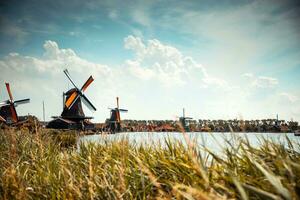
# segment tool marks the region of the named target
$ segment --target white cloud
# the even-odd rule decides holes
[[[223,80],[213,77],[209,76],[205,68],[201,64],[196,62],[193,58],[184,55],[176,48],[170,45],[166,45],[155,39],[149,40],[145,44],[141,38],[130,35],[124,39],[124,48],[132,50],[135,54],[135,60],[126,60],[126,65],[131,73],[136,77],[142,79],[146,80],[153,79],[158,81],[167,87],[186,84],[190,82],[194,82],[199,83],[198,85],[203,87],[208,85],[228,88],[228,84]]]
[[[276,78],[272,77],[264,76],[258,76],[258,77],[252,73],[245,73],[241,75],[242,77],[246,78],[248,82],[247,82],[251,87],[258,88],[274,88],[279,82]]]
[[[275,78],[263,76],[258,77],[256,80],[255,79],[252,83],[253,86],[259,88],[272,88],[276,86],[277,84],[278,86],[278,80]]]
[[[133,50],[137,55],[138,57],[142,57],[144,53],[146,47],[145,46],[141,39],[142,38],[132,36],[132,35],[129,36],[124,39],[124,47],[127,49]]]
[[[77,56],[75,52],[71,49],[61,49],[56,42],[48,40],[43,45],[45,51],[42,58],[38,58],[29,56],[24,56],[17,53],[11,53],[3,58],[0,63],[1,68],[4,68],[8,70],[13,70],[19,72],[23,72],[30,71],[36,73],[47,73],[54,74],[61,73],[62,70],[66,68],[72,69],[73,71],[80,72],[87,72],[96,74],[96,76],[102,75],[106,77],[111,73],[111,70],[105,65],[90,62]]]
[[[0,63],[0,65],[8,69],[13,69],[18,71],[31,72],[35,74],[40,73],[36,76],[45,75],[56,76],[62,73],[63,70],[67,68],[78,76],[87,76],[91,74],[96,78],[101,77],[101,83],[106,84],[109,82],[112,82],[112,77],[117,74],[113,69],[106,65],[92,62],[82,58],[76,54],[74,50],[70,49],[66,49],[60,48],[56,42],[48,40],[43,44],[44,52],[42,58],[28,56],[24,56],[17,53],[11,53],[3,59]]]
[[[283,92],[279,94],[280,96],[288,100],[289,102],[294,103],[298,101],[300,99],[296,96],[286,92]]]
[[[212,77],[206,76],[208,77],[203,78],[203,82],[208,85],[205,86],[211,85],[212,86],[218,87],[216,88],[221,88],[227,91],[229,91],[235,88],[238,88],[235,86],[230,86],[227,81],[220,79]]]
[[[153,71],[149,69],[141,68],[139,64],[139,62],[135,61],[127,60],[126,63],[127,67],[128,65],[129,71],[129,72],[133,74],[135,76],[139,78],[144,80],[148,80],[152,78],[155,75]]]
[[[78,56],[73,49],[60,48],[56,42],[48,40],[43,45],[44,51],[42,57],[37,57],[22,55],[16,53],[12,53],[0,59],[1,79],[10,82],[13,88],[17,91],[16,96],[29,97],[32,99],[32,104],[18,108],[24,113],[34,113],[38,116],[41,116],[40,108],[36,105],[45,100],[48,108],[47,117],[59,115],[61,111],[61,93],[72,86],[62,73],[63,69],[68,68],[74,80],[80,87],[89,75],[93,75],[95,81],[87,91],[87,95],[98,109],[103,109],[104,105],[110,106],[115,96],[132,99],[127,104],[135,107],[142,102],[136,96],[149,94],[149,91],[157,91],[158,96],[152,97],[153,101],[148,100],[148,103],[156,106],[156,101],[153,98],[157,99],[163,98],[159,94],[168,91],[177,91],[178,88],[173,86],[182,86],[186,85],[189,90],[198,91],[205,88],[210,87],[222,90],[229,85],[224,81],[208,75],[204,67],[192,58],[184,55],[177,49],[169,45],[166,45],[155,39],[144,42],[140,37],[129,36],[124,39],[124,47],[133,51],[135,54],[134,58],[125,60],[123,66],[114,68],[101,64],[88,61]],[[143,113],[147,112],[148,117],[154,116],[145,107],[145,110],[135,111],[133,117],[140,111],[140,116],[145,116]],[[97,116],[103,119],[109,114],[103,112],[97,112]],[[174,98],[181,98],[174,94]],[[168,112],[163,115],[168,117]],[[189,91],[182,91],[186,93]]]
[[[255,76],[251,73],[246,73],[242,74],[242,77],[245,77],[250,79],[254,77]]]
[[[25,105],[19,108],[24,113],[34,113],[39,117],[40,110],[36,105],[44,100],[46,101],[47,105],[50,109],[48,111],[48,117],[55,115],[59,115],[61,111],[61,98],[61,92],[64,91],[72,85],[64,76],[62,72],[65,68],[69,69],[70,73],[78,87],[81,87],[88,77],[92,74],[96,81],[89,87],[95,87],[95,84],[101,88],[101,93],[91,89],[87,90],[88,96],[90,96],[96,107],[101,107],[98,103],[102,94],[107,95],[112,91],[114,91],[113,84],[114,86],[112,74],[115,74],[108,66],[91,62],[80,57],[71,49],[61,49],[56,42],[48,40],[44,44],[44,53],[42,57],[23,56],[17,53],[11,53],[0,60],[0,66],[1,70],[0,79],[5,81],[10,82],[16,96],[27,97],[31,97],[31,103],[36,106]],[[7,96],[5,92],[1,91],[5,96]]]

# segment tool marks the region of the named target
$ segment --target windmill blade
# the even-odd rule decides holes
[[[84,92],[87,88],[94,80],[92,76],[90,76],[86,82],[84,84],[81,89],[81,91],[83,91]]]
[[[126,109],[119,109],[120,112],[128,112],[128,110]]]
[[[109,110],[115,110],[115,108],[110,108],[108,107]]]
[[[67,69],[66,69],[63,71],[73,85],[74,87],[78,89],[77,87],[71,78],[69,73]]]
[[[5,106],[10,104],[10,103],[7,99],[7,101],[0,102],[0,107]]]
[[[12,94],[10,88],[9,83],[5,83],[6,85],[7,91],[9,95],[11,102],[13,102],[13,99]]]
[[[65,103],[65,105],[69,110],[71,108],[78,98],[79,96],[77,91],[74,91],[70,96]]]
[[[15,108],[13,104],[11,104],[10,107],[11,112],[12,116],[12,120],[14,123],[18,122],[18,118]]]
[[[72,108],[72,107],[76,102],[79,97],[80,99],[80,95],[77,95],[73,102],[71,104],[68,109]]]
[[[93,105],[83,93],[81,96],[82,98],[81,99],[82,101],[90,110],[95,111],[96,111],[96,109]]]
[[[14,102],[15,106],[17,106],[21,104],[25,104],[30,102],[30,99],[28,98],[26,99],[18,100]]]

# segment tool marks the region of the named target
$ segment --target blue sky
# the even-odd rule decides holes
[[[60,115],[62,108],[61,93],[70,87],[62,71],[67,67],[79,86],[92,74],[96,80],[87,90],[87,95],[98,109],[94,114],[86,109],[86,114],[94,116],[94,121],[102,121],[110,115],[107,108],[114,105],[116,96],[120,97],[121,105],[130,111],[122,117],[133,119],[174,119],[181,114],[182,107],[186,108],[188,114],[197,119],[201,118],[218,119],[241,118],[245,119],[272,118],[279,114],[280,118],[287,120],[300,120],[300,28],[299,24],[300,10],[299,1],[177,1],[56,1],[6,1],[0,4],[0,79],[3,84],[0,91],[0,100],[7,99],[4,82],[10,82],[15,98],[31,97],[31,103],[17,108],[19,114],[29,113],[42,117],[42,100],[46,102],[46,113],[47,119],[54,115]]]

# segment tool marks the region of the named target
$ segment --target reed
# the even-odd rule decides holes
[[[253,148],[246,139],[239,138],[233,143],[228,141],[223,155],[215,154],[204,146],[200,147],[195,145],[189,140],[187,145],[182,142],[173,142],[166,140],[167,145],[147,146],[130,144],[126,139],[119,141],[106,141],[100,144],[89,143],[80,145],[78,149],[75,145],[61,145],[60,140],[70,140],[70,144],[74,143],[74,137],[70,136],[61,137],[54,134],[44,133],[32,134],[7,130],[0,133],[0,199],[7,199],[176,199],[298,199],[300,194],[300,164],[299,144],[295,144],[286,137],[287,146],[264,139],[260,148]]]

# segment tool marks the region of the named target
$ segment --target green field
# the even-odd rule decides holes
[[[45,132],[41,131],[37,134],[31,134],[24,131],[0,130],[0,199],[7,199],[298,199],[300,195],[300,156],[298,152],[300,144],[295,144],[286,137],[287,146],[265,140],[260,148],[254,148],[245,140],[241,139],[234,145],[227,144],[228,148],[224,148],[224,156],[216,155],[203,147],[194,147],[192,142],[187,139],[188,147],[182,143],[167,141],[167,146],[140,146],[129,144],[126,139],[116,142],[105,142],[101,144],[81,144],[79,149],[76,148],[76,134],[69,132],[61,134],[56,132]]]

